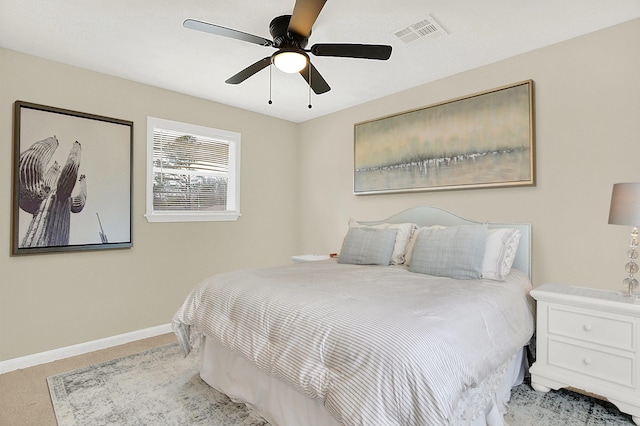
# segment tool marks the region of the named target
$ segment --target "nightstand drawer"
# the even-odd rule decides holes
[[[608,382],[631,387],[634,385],[634,357],[629,357],[621,356],[610,353],[595,350],[564,342],[554,340],[550,339],[548,343],[548,364],[568,370],[574,371],[583,375],[588,375]]]
[[[548,332],[554,334],[625,350],[635,350],[635,324],[633,319],[629,317],[616,318],[610,314],[606,318],[595,313],[559,305],[550,305],[548,312],[549,317],[548,324]]]

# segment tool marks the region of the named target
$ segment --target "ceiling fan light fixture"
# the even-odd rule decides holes
[[[272,62],[278,69],[286,73],[298,73],[306,67],[309,59],[307,55],[303,51],[295,49],[282,49],[273,55]]]

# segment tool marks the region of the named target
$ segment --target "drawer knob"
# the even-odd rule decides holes
[[[588,357],[583,359],[583,363],[586,365],[591,365],[592,361],[590,357],[589,359]]]
[[[590,324],[585,324],[583,327],[584,331],[588,331],[587,332],[592,330],[592,325]]]

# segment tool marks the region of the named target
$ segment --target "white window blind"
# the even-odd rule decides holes
[[[236,220],[239,215],[239,155],[240,135],[237,133],[148,117],[148,160],[147,217],[148,221],[191,221],[214,220]]]

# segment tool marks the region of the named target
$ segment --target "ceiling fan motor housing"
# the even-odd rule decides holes
[[[269,26],[269,31],[273,38],[273,47],[278,48],[293,48],[304,49],[308,43],[308,38],[288,30],[291,15],[283,15],[277,17],[272,20]]]

